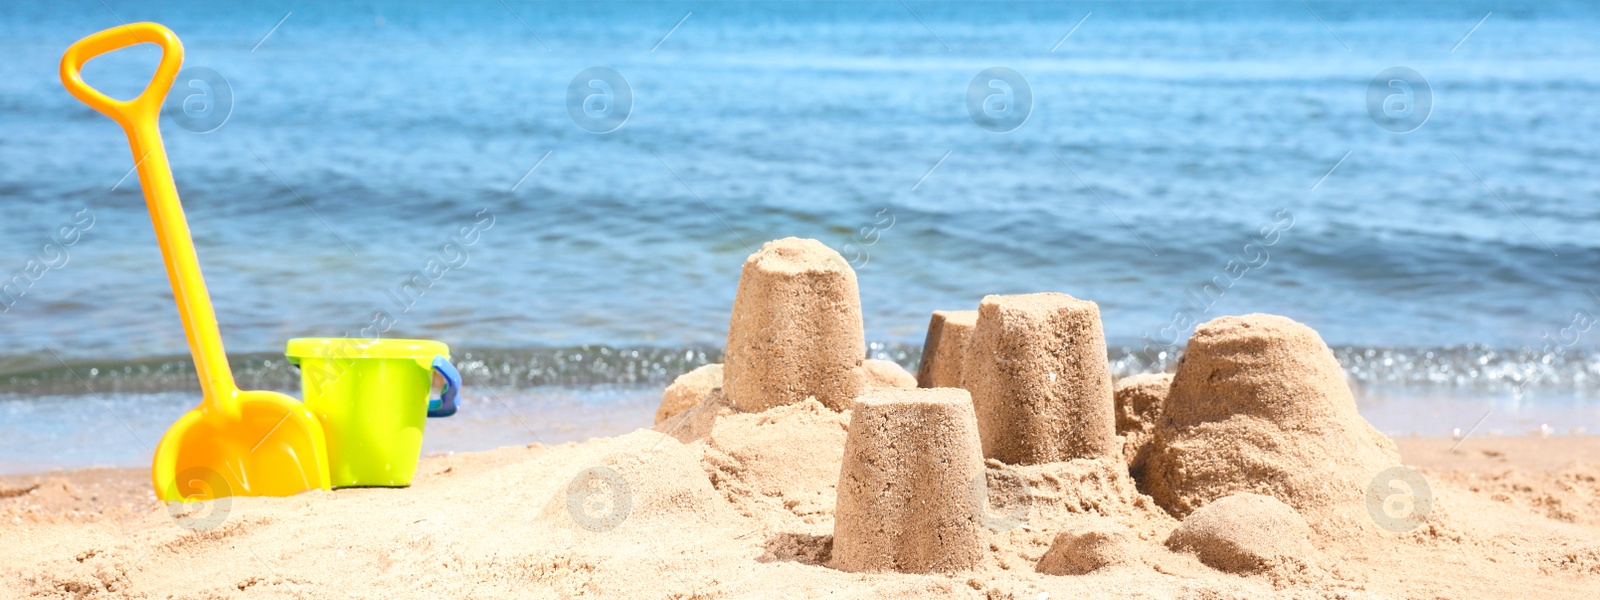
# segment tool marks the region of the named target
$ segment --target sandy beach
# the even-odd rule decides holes
[[[1295,600],[1600,599],[1600,179],[1592,176],[1600,121],[1600,2],[823,2],[227,2],[0,2],[0,199],[0,512],[0,599],[864,598]]]
[[[215,529],[187,530],[153,499],[146,469],[92,469],[0,478],[0,586],[8,597],[75,598],[556,598],[941,597],[974,598],[1184,597],[1591,598],[1600,593],[1600,437],[1471,437],[1452,452],[1450,438],[1396,439],[1405,462],[1426,476],[1436,497],[1437,517],[1408,534],[1378,532],[1346,540],[1317,540],[1317,555],[1303,572],[1240,576],[1217,571],[1159,544],[1178,522],[1151,511],[1136,492],[1067,468],[1050,478],[1065,485],[1076,474],[1079,492],[1052,490],[1077,502],[1034,508],[1020,527],[995,536],[980,568],[957,574],[854,574],[827,568],[839,450],[807,452],[807,445],[843,442],[839,421],[817,406],[740,421],[751,428],[731,440],[685,445],[664,434],[646,431],[583,443],[426,457],[410,490],[348,489],[283,498],[236,498]],[[1056,577],[1033,571],[1058,527],[1097,512],[1121,516],[1133,525],[1144,553],[1135,563],[1085,575]],[[566,507],[567,485],[582,468],[611,464],[632,483],[632,511],[609,531],[590,531],[575,523]],[[789,447],[764,446],[779,429],[798,436]]]
[[[814,240],[788,238],[769,242],[746,260],[731,317],[726,361],[686,372],[665,389],[651,429],[551,446],[541,444],[424,457],[411,487],[317,490],[280,498],[236,497],[163,505],[152,494],[147,469],[92,469],[0,478],[0,588],[17,597],[76,598],[804,598],[824,596],[874,598],[1594,598],[1600,588],[1600,437],[1386,438],[1359,413],[1344,371],[1316,330],[1286,317],[1262,314],[1219,317],[1198,325],[1174,371],[1112,378],[1098,304],[1056,292],[984,296],[975,313],[933,313],[920,377],[889,361],[866,359],[856,274],[839,254]]]

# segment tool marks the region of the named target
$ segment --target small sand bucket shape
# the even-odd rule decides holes
[[[305,406],[320,420],[326,433],[332,487],[402,487],[410,485],[420,456],[425,418],[454,415],[461,382],[459,373],[450,362],[448,345],[428,340],[385,339],[298,338],[288,341],[286,354],[290,363],[300,366]],[[429,399],[434,371],[442,375],[444,382],[439,398]]]

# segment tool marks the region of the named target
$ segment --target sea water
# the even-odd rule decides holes
[[[930,311],[973,308],[984,294],[1057,290],[1099,302],[1118,373],[1169,368],[1195,324],[1223,314],[1280,313],[1314,326],[1341,355],[1366,415],[1388,433],[1600,431],[1600,178],[1594,177],[1600,126],[1600,9],[1592,3],[1223,2],[1007,3],[918,2],[350,3],[161,3],[91,1],[0,5],[0,286],[0,469],[144,463],[159,432],[196,400],[182,332],[122,131],[63,91],[56,71],[62,51],[81,36],[128,21],[161,21],[185,41],[187,70],[173,90],[161,128],[224,334],[244,381],[293,392],[294,376],[276,355],[291,336],[378,336],[441,339],[467,357],[468,395],[462,414],[430,424],[429,451],[571,439],[646,425],[659,390],[673,375],[718,357],[743,258],[771,238],[809,236],[836,248],[857,267],[867,334],[875,353],[913,367]],[[138,94],[160,54],[144,45],[89,63],[85,78],[121,98]]]

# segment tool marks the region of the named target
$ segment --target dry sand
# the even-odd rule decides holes
[[[1291,507],[1273,497],[1249,493],[1238,493],[1210,502],[1191,513],[1168,538],[1165,545],[1176,551],[1192,553],[1205,564],[1226,572],[1247,573],[1279,569],[1298,570],[1321,562],[1316,549],[1310,542],[1312,532],[1304,518]]]
[[[866,387],[917,388],[917,380],[915,376],[893,361],[877,359],[868,359],[863,361],[861,368],[863,375],[863,382]]]
[[[413,488],[319,491],[291,498],[235,498],[220,526],[200,532],[179,527],[149,492],[148,471],[100,469],[0,478],[0,597],[111,598],[562,598],[757,598],[857,597],[1054,598],[1362,598],[1593,598],[1600,594],[1600,513],[1593,490],[1600,473],[1600,438],[1468,438],[1455,453],[1449,439],[1399,439],[1405,463],[1419,469],[1431,484],[1439,518],[1404,534],[1379,533],[1344,541],[1312,537],[1319,563],[1299,573],[1228,574],[1163,545],[1179,524],[1110,470],[1082,461],[1032,467],[990,467],[992,541],[979,568],[951,575],[852,574],[822,566],[831,558],[832,512],[848,417],[812,403],[717,419],[718,436],[687,445],[652,431],[553,447],[534,446],[425,458]],[[1129,530],[1131,562],[1072,577],[1036,573],[1036,564],[1062,532],[1095,529],[1083,522],[1098,516]],[[604,525],[608,503],[568,510],[569,484],[585,468],[607,465],[627,481],[632,506],[613,530],[591,531],[578,522]],[[1034,503],[1020,512],[1005,491],[1023,491]],[[1555,519],[1548,498],[1562,499]]]
[[[701,403],[714,390],[721,388],[723,384],[723,368],[721,364],[714,363],[701,366],[676,378],[666,389],[663,394],[663,400],[655,414],[655,423],[659,424],[679,415]]]
[[[1035,570],[1041,573],[1053,575],[1083,575],[1100,570],[1136,564],[1141,553],[1141,544],[1128,527],[1109,518],[1097,516],[1087,516],[1079,520],[1068,522],[1064,531],[1057,535],[1049,550],[1038,562]]]
[[[1141,475],[1148,459],[1153,441],[1156,423],[1171,386],[1172,375],[1165,373],[1143,373],[1121,379],[1114,385],[1114,397],[1116,412],[1116,433],[1124,438],[1123,457],[1136,477]]]

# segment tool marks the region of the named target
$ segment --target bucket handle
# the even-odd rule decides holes
[[[447,417],[456,413],[458,408],[457,400],[461,385],[461,377],[456,367],[445,356],[435,356],[431,367],[444,378],[445,382],[439,399],[430,399],[427,413],[427,417]]]

